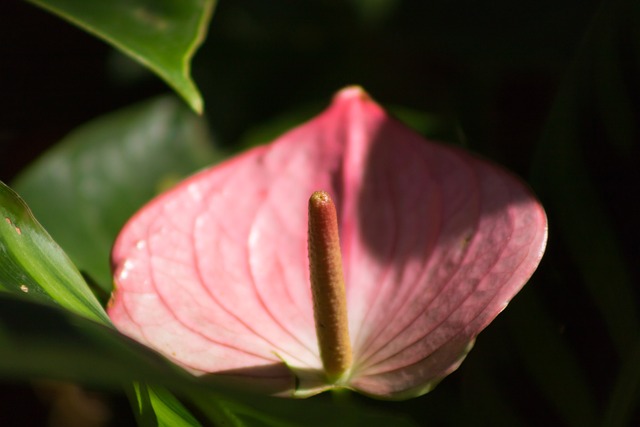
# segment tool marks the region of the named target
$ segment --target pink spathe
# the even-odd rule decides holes
[[[335,387],[346,387],[377,398],[400,399],[422,395],[459,366],[478,333],[492,321],[522,287],[538,265],[545,247],[547,227],[544,210],[524,184],[501,168],[461,150],[429,142],[389,116],[358,86],[340,91],[327,111],[274,141],[197,174],[147,204],[125,226],[112,249],[116,289],[108,313],[119,330],[163,354],[196,375],[211,374],[275,394],[304,397]],[[316,340],[307,251],[307,202],[314,190],[327,190],[337,207],[354,366],[338,385],[326,382]]]

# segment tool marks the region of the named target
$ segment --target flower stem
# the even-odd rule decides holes
[[[329,195],[323,191],[315,191],[309,199],[308,245],[310,269],[310,277],[313,300],[316,331],[320,353],[327,379],[332,382],[338,382],[350,368],[352,361],[351,345],[349,336],[345,288],[339,239],[337,216],[335,206]]]

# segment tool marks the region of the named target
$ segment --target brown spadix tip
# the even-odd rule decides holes
[[[320,353],[327,379],[332,382],[338,382],[350,368],[352,361],[352,354],[348,328],[346,297],[339,238],[337,216],[335,206],[329,195],[323,191],[315,191],[309,199],[308,220],[308,248],[310,271],[310,277],[313,300],[315,324]]]

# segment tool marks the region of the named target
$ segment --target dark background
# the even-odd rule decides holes
[[[204,96],[210,127],[218,143],[233,150],[258,125],[286,114],[325,105],[335,91],[348,84],[360,84],[381,103],[429,114],[437,125],[428,127],[427,135],[459,144],[507,166],[528,181],[547,209],[551,236],[544,260],[528,286],[481,336],[463,366],[427,396],[399,403],[362,402],[413,416],[421,425],[537,426],[639,425],[640,344],[638,324],[638,279],[640,275],[639,189],[640,57],[640,7],[636,1],[542,0],[535,2],[456,0],[408,1],[375,1],[381,8],[365,7],[366,1],[221,0],[214,15],[208,38],[194,60],[193,75]],[[134,66],[102,42],[23,1],[0,2],[0,180],[9,183],[18,171],[77,126],[100,115],[169,90],[159,79]],[[37,384],[4,384],[0,389],[0,425],[44,425],[51,407]],[[103,394],[114,413],[112,426],[130,422],[129,406],[121,395]]]

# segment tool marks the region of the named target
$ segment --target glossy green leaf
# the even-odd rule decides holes
[[[187,175],[216,160],[203,120],[173,98],[163,97],[124,109],[86,124],[69,135],[57,146],[32,165],[15,180],[14,187],[29,204],[37,217],[82,271],[86,272],[108,293],[111,288],[111,273],[109,263],[109,253],[116,235],[126,220],[143,204],[158,193]]]
[[[28,0],[33,3],[101,38],[152,70],[182,96],[196,112],[201,113],[203,109],[203,100],[190,76],[190,63],[195,52],[204,39],[215,4],[215,0]]]
[[[135,409],[139,426],[147,426],[186,427],[197,427],[201,425],[177,398],[164,388],[150,386],[146,384],[134,383],[135,398],[138,404]]]
[[[0,376],[18,379],[37,377],[56,378],[116,387],[137,377],[152,379],[165,376],[176,381],[178,369],[142,346],[127,339],[111,328],[110,320],[71,261],[34,218],[24,201],[8,187],[0,182],[0,214],[4,220],[0,222],[0,291],[18,298],[17,300],[0,298]],[[167,394],[149,392],[154,425],[179,426],[196,426],[191,415]],[[60,310],[28,303],[28,300],[57,305],[67,310]],[[74,312],[101,324],[73,316]],[[181,425],[177,420],[185,420]]]
[[[27,298],[56,304],[85,317],[103,323],[110,324],[108,317],[71,261],[34,217],[25,202],[12,190],[0,181],[0,291],[21,294]]]

